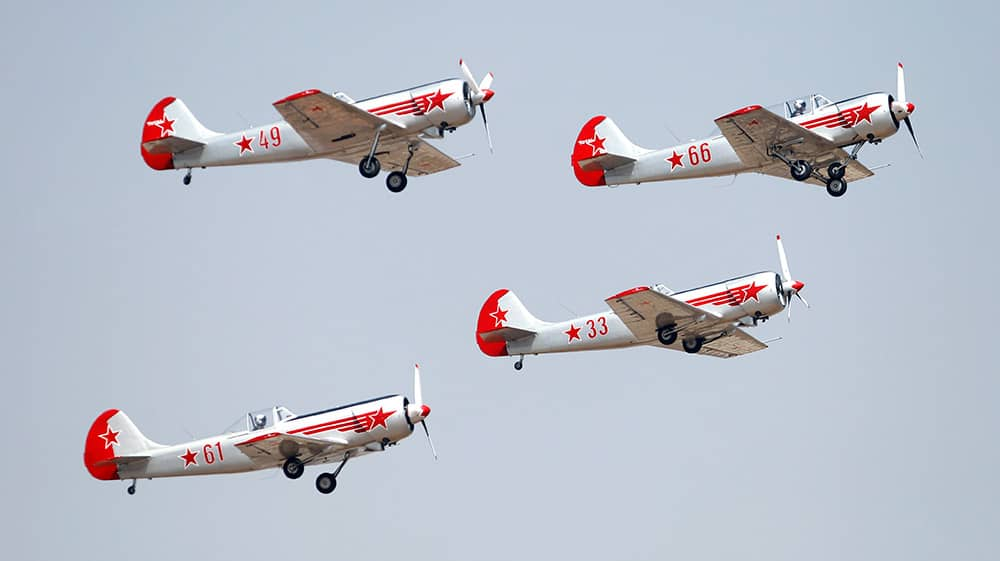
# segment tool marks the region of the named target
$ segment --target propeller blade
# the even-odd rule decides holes
[[[485,90],[489,89],[492,84],[494,76],[492,72],[489,72],[483,79],[479,84],[480,90]]]
[[[797,290],[795,294],[803,303],[807,308],[811,308],[811,307],[807,301],[801,295]]]
[[[792,280],[784,248],[779,234],[777,237],[777,244],[781,268],[783,277],[782,282],[789,282]]]
[[[463,74],[467,82],[473,90],[474,93],[477,98],[482,98],[482,92],[479,85],[477,84],[469,67],[465,64],[463,59],[460,59],[460,67]]]
[[[790,298],[787,301],[786,305],[787,315],[787,320],[789,324],[791,320],[791,314],[792,302]]]
[[[488,124],[487,117],[485,109],[485,104],[481,104],[479,108],[482,115],[487,136],[490,150],[491,154],[494,154],[494,149]]]
[[[922,151],[920,149],[915,136],[911,123],[909,116],[908,116],[903,120],[910,134],[921,158],[923,159]]]
[[[420,372],[419,365],[415,363],[414,374],[414,403],[416,404],[423,405],[422,394],[422,390],[420,376]]]
[[[905,105],[906,103],[906,96],[905,87],[904,72],[903,65],[899,61],[897,69],[897,100]]]
[[[432,440],[429,434],[429,430],[428,429],[425,421],[422,421],[421,424],[423,427],[425,434],[427,438],[435,460],[437,460],[438,456]]]

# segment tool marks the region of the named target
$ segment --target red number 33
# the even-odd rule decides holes
[[[587,337],[591,339],[608,334],[608,330],[605,316],[601,316],[594,320],[587,320],[587,325],[589,329]]]

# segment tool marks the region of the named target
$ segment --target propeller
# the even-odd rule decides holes
[[[494,91],[490,89],[494,78],[491,72],[486,75],[479,83],[476,82],[471,71],[462,59],[460,59],[460,67],[466,82],[469,86],[470,92],[469,101],[473,107],[478,106],[482,115],[485,129],[487,136],[491,154],[494,153],[493,145],[488,125],[488,121],[485,109],[485,103],[489,101],[494,95]]]
[[[433,455],[436,461],[438,457],[425,420],[430,412],[430,408],[422,402],[422,392],[419,365],[415,363],[414,376],[414,402],[408,405],[407,412],[408,417],[411,423],[420,423],[422,426],[429,443]]]
[[[921,158],[923,158],[910,120],[910,116],[915,109],[914,104],[907,101],[906,95],[905,84],[904,69],[901,61],[897,67],[897,98],[892,102],[891,107],[894,116],[897,120],[902,120],[908,130]]]
[[[794,294],[808,309],[810,306],[807,301],[801,296],[800,291],[805,286],[803,282],[793,279],[790,272],[787,259],[780,234],[776,237],[782,276],[782,284],[788,312],[788,320],[790,323],[791,317],[791,298]]]

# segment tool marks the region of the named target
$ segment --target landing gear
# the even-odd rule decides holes
[[[192,169],[188,168],[187,172],[183,178],[183,183],[185,186],[190,185],[192,178]]]
[[[845,194],[847,189],[847,184],[845,180],[841,178],[834,178],[832,177],[827,181],[826,188],[829,194],[834,197],[839,197]]]
[[[682,345],[685,351],[692,354],[696,354],[700,351],[705,340],[703,337],[698,337],[691,339],[685,339],[682,341]]]
[[[519,359],[514,363],[514,368],[516,371],[520,371],[523,367],[523,355],[520,355]]]
[[[846,170],[846,166],[838,162],[834,162],[829,165],[827,169],[828,177],[832,179],[841,179],[844,177]]]
[[[381,165],[378,159],[373,156],[371,156],[362,160],[359,164],[359,170],[361,175],[366,178],[373,178],[377,176],[381,169]]]
[[[316,480],[316,487],[319,492],[323,494],[328,494],[333,492],[337,485],[336,479],[350,457],[350,453],[346,453],[342,461],[333,473],[321,473]]]
[[[393,171],[387,176],[386,181],[387,188],[394,193],[399,193],[407,186],[407,179],[403,172],[397,171]]]
[[[304,473],[304,463],[296,457],[287,458],[282,467],[283,474],[290,479],[299,479]]]
[[[127,493],[130,495],[134,495],[136,492],[136,481],[137,480],[133,479],[131,484],[129,485],[127,489]]]
[[[798,181],[803,181],[811,177],[813,170],[812,166],[808,161],[802,160],[798,160],[790,164],[790,173],[792,178]]]
[[[673,344],[677,338],[676,324],[671,324],[659,328],[657,331],[657,337],[660,343],[666,346]]]

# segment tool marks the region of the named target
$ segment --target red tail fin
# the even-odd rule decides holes
[[[140,147],[142,156],[147,165],[153,169],[158,170],[174,169],[172,153],[159,153],[153,154],[147,151],[143,144],[147,142],[166,138],[174,133],[173,127],[175,120],[170,120],[165,114],[165,108],[177,99],[173,97],[165,97],[154,106],[148,115],[143,127]]]
[[[583,126],[576,140],[571,157],[572,167],[577,178],[584,186],[605,186],[604,173],[603,169],[584,170],[579,166],[579,161],[601,155],[607,152],[604,146],[605,139],[598,136],[595,127],[605,120],[605,116],[600,115],[592,118]]]
[[[84,455],[84,463],[90,474],[95,478],[101,480],[111,480],[118,479],[117,465],[111,461],[115,456],[115,448],[118,444],[118,436],[122,430],[112,428],[111,418],[120,412],[115,409],[109,409],[98,416],[91,426],[86,439]]]
[[[476,340],[479,347],[484,354],[495,357],[507,355],[506,342],[502,340],[486,342],[481,338],[480,333],[491,331],[503,326],[506,319],[507,310],[502,310],[499,304],[499,299],[508,293],[508,289],[500,289],[491,294],[483,305],[479,314],[476,331]]]

